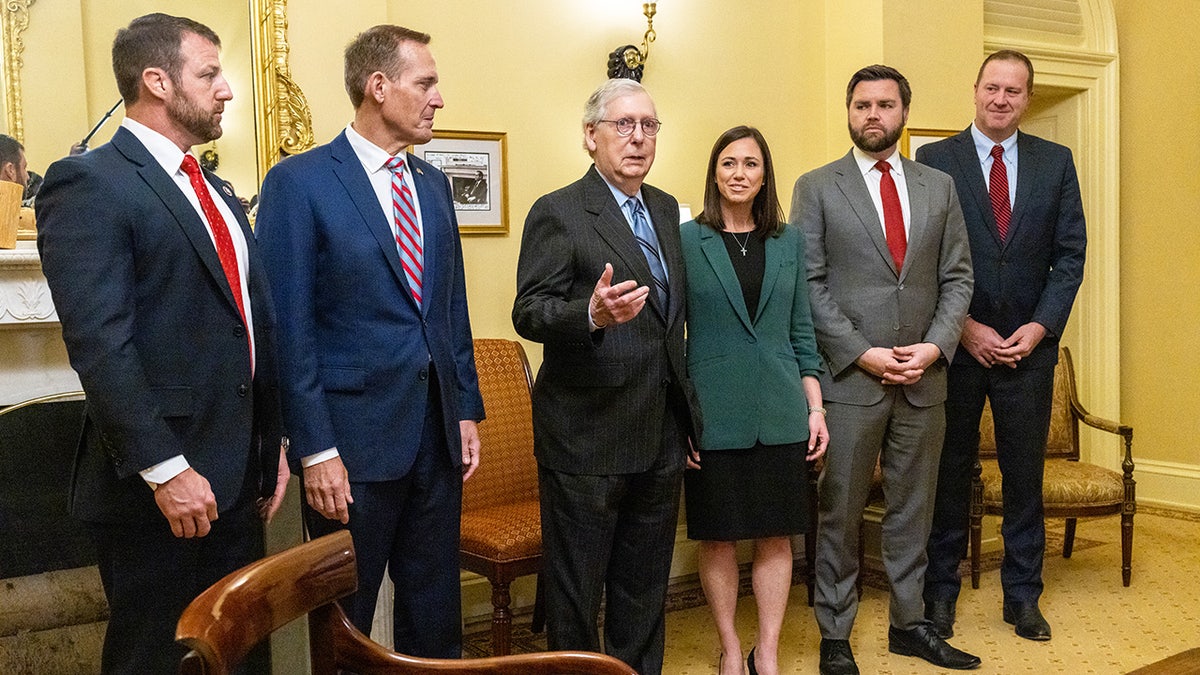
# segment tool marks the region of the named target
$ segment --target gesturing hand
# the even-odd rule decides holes
[[[626,280],[615,285],[611,284],[614,272],[611,263],[606,263],[604,271],[597,283],[590,300],[590,312],[593,323],[599,328],[614,324],[624,323],[635,318],[645,305],[649,292],[649,286],[638,286],[636,280]]]

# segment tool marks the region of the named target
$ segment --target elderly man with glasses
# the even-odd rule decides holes
[[[600,651],[597,620],[602,594],[606,599],[604,649],[645,675],[662,672],[665,603],[688,436],[693,436],[691,387],[686,379],[683,331],[686,297],[679,237],[678,204],[673,197],[642,182],[654,161],[659,122],[651,97],[637,81],[614,79],[601,86],[586,102],[582,140],[594,164],[581,179],[536,201],[525,222],[512,319],[519,335],[544,344],[544,358],[533,393],[535,448],[539,469],[549,648]]]

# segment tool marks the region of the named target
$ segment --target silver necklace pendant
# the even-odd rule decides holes
[[[738,246],[741,254],[744,258],[747,253],[747,248],[749,240],[753,232],[746,232],[746,238],[745,242],[740,241],[734,232],[728,232]]]

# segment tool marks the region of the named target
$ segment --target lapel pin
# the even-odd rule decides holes
[[[414,167],[417,174],[424,175],[422,169],[418,167]]]
[[[230,197],[234,196],[231,187],[227,184],[224,185],[222,185],[222,189],[225,194]]]

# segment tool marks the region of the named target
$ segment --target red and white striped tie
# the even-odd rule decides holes
[[[423,247],[421,232],[418,223],[412,192],[405,177],[405,162],[403,157],[393,157],[385,165],[392,173],[391,195],[394,217],[394,234],[397,244],[402,266],[405,272],[411,292],[418,306],[422,305]]]

